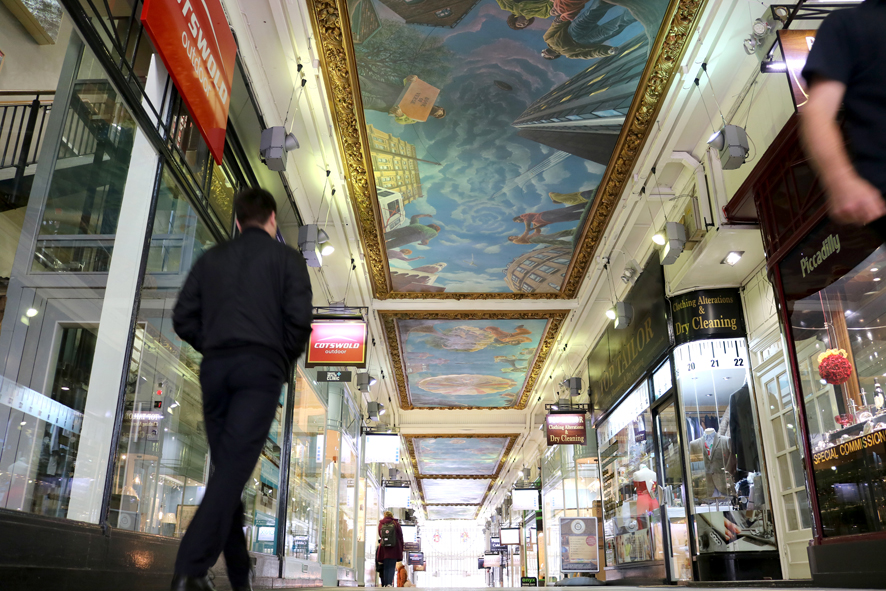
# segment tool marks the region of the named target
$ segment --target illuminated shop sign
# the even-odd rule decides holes
[[[327,366],[349,366],[361,368],[366,366],[366,339],[367,331],[365,322],[337,321],[312,322],[312,329],[306,362],[306,367]]]
[[[744,320],[739,289],[717,289],[715,290],[699,290],[680,295],[672,299],[673,321],[676,344],[681,344],[697,340],[715,338],[732,338],[745,336]]]
[[[141,16],[141,22],[166,67],[216,162],[222,164],[227,121],[237,48],[223,9],[218,0],[144,0]]]
[[[584,414],[548,414],[545,420],[545,427],[547,442],[547,446],[556,445],[586,445],[586,438],[587,434]]]

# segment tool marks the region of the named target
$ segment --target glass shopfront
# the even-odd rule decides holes
[[[301,367],[297,367],[293,392],[293,413],[289,477],[289,491],[287,508],[285,553],[287,557],[313,562],[319,562],[321,504],[324,437],[326,422],[326,410],[313,390]]]
[[[658,490],[657,461],[650,404],[650,393],[647,381],[642,381],[597,428],[598,447],[600,451],[600,462],[603,504],[605,563],[608,567],[662,560],[664,556],[664,546]]]
[[[600,517],[600,478],[597,467],[597,454],[593,443],[587,446],[569,445],[558,445],[550,447],[542,458],[542,509],[544,521],[544,536],[538,536],[534,517],[529,523],[529,535],[536,538],[529,547],[546,544],[546,548],[537,548],[534,550],[554,559],[546,561],[546,569],[541,568],[541,575],[547,575],[547,581],[560,580],[566,576],[560,569],[560,517]],[[531,566],[531,561],[527,558],[527,571]]]
[[[689,475],[687,487],[695,530],[699,575],[705,580],[718,577],[716,571],[723,563],[739,564],[737,575],[741,578],[752,578],[749,572],[759,572],[760,576],[780,577],[780,569],[777,565],[777,546],[768,490],[759,442],[747,343],[745,338],[700,340],[680,345],[674,350],[673,356],[684,423]],[[734,556],[752,552],[747,562]],[[758,566],[747,566],[756,560]]]
[[[823,539],[886,531],[886,463],[886,394],[883,386],[886,382],[886,289],[880,280],[886,272],[886,249],[876,237],[864,231],[850,231],[826,223],[821,225],[796,247],[779,265],[790,326],[789,335],[799,371],[799,390],[801,394],[805,436],[811,449],[812,487],[816,496],[818,511],[816,521]],[[782,486],[794,488],[794,481],[803,482],[805,465],[797,450],[779,459],[785,463]],[[781,447],[796,446],[798,418],[792,413],[785,419],[793,423],[787,430],[790,441],[776,442]],[[804,505],[799,515],[809,518],[809,501],[804,493],[798,496],[797,503]],[[770,393],[773,405],[779,405],[779,399]]]

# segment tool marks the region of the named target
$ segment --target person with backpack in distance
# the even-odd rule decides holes
[[[403,560],[404,548],[404,539],[399,522],[394,518],[392,511],[385,511],[383,519],[379,523],[378,530],[381,541],[378,552],[378,559],[383,563],[382,582],[383,587],[392,586],[394,582],[396,563]]]

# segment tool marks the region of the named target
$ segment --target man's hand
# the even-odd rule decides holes
[[[886,203],[881,192],[870,183],[853,172],[828,187],[828,193],[829,213],[832,219],[843,224],[865,225],[881,217],[886,215]]]
[[[404,114],[402,110],[399,106],[394,106],[389,112],[389,114],[395,117],[400,117],[404,115]]]
[[[405,78],[405,83],[408,84],[418,79],[417,75],[413,75],[410,75]]]

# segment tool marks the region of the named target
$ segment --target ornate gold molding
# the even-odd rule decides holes
[[[538,379],[545,362],[558,336],[563,323],[569,312],[564,310],[522,311],[415,311],[401,312],[377,311],[383,325],[395,375],[396,384],[400,399],[400,409],[405,410],[521,410],[525,408],[530,394]],[[542,319],[548,321],[545,332],[540,341],[533,364],[527,373],[527,377],[518,401],[514,406],[507,408],[471,407],[414,407],[409,397],[408,383],[406,377],[406,368],[396,321],[400,319],[409,320],[423,319],[434,320],[481,320],[510,319],[525,320]]]
[[[672,83],[676,69],[683,57],[700,11],[707,0],[671,0],[670,4],[655,42],[650,50],[650,59],[648,60],[611,159],[603,177],[577,249],[573,256],[561,293],[562,298],[575,298],[601,240],[649,134],[651,126],[661,108],[661,101]]]
[[[405,441],[407,452],[417,481],[424,478],[431,479],[470,480],[477,479],[490,479],[494,483],[508,459],[519,434],[448,434],[436,435],[402,435]],[[422,474],[418,466],[414,445],[414,439],[440,439],[444,438],[459,439],[478,438],[505,438],[509,439],[493,474],[481,475],[450,475]]]
[[[482,299],[511,300],[534,299],[570,299],[576,296],[641,150],[648,136],[651,125],[659,111],[661,99],[668,90],[705,0],[672,0],[652,48],[635,96],[599,190],[560,293],[451,293],[393,292],[389,267],[380,223],[380,216],[368,147],[368,139],[357,80],[356,64],[346,0],[307,0],[315,33],[339,145],[344,160],[345,174],[354,208],[375,295],[379,299],[448,299],[459,300]]]
[[[424,480],[444,480],[436,476],[417,476],[416,479],[419,484],[419,491],[422,501],[427,508],[428,505],[435,506],[482,506],[485,502],[492,487],[495,481],[492,477],[476,477],[468,478],[471,480],[489,480],[489,484],[485,492],[484,492],[482,500],[478,503],[430,503],[425,499],[423,487],[424,487]]]

